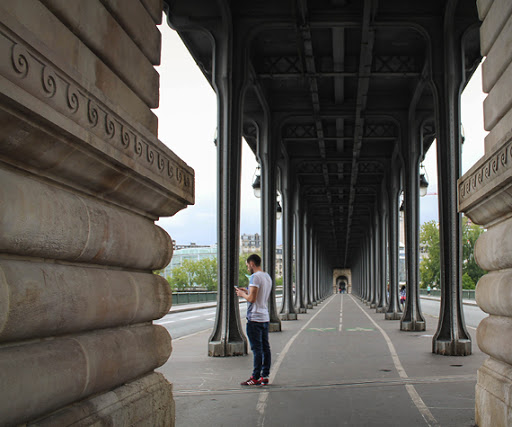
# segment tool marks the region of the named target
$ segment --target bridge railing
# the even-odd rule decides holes
[[[462,298],[465,299],[471,300],[475,300],[475,290],[469,290],[466,289],[462,290]],[[426,289],[420,289],[420,295],[423,296],[427,296],[440,297],[441,295],[441,291],[439,290],[431,290],[429,296]]]
[[[173,292],[172,297],[172,303],[173,305],[189,304],[207,302],[217,302],[217,291],[201,291],[193,292]],[[282,288],[276,288],[276,295],[282,295]]]

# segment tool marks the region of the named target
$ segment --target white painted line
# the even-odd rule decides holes
[[[189,316],[191,317],[187,317],[180,320],[188,320],[198,318],[201,316]]]
[[[173,339],[173,341],[178,341],[182,340],[198,335],[207,331],[212,331],[213,329],[214,328],[210,328],[208,329],[202,330],[185,336]]]
[[[311,318],[287,343],[281,352],[277,361],[272,368],[272,372],[269,377],[270,384],[272,384],[283,361],[287,353],[291,347],[293,343],[302,331],[303,332],[322,310],[327,306],[334,296],[332,296],[328,302],[314,315]],[[260,414],[258,422],[258,426],[262,427],[264,424],[264,415],[268,398],[269,392],[261,392],[257,405],[257,409]]]
[[[340,312],[340,317],[339,328],[339,332],[342,332],[343,313],[343,294],[341,295]]]
[[[215,320],[215,318],[209,318],[205,320],[210,321],[214,322]]]
[[[360,306],[350,294],[353,301],[369,319],[382,334],[387,344],[393,360],[396,369],[401,379],[409,378],[401,363],[395,348],[392,342],[387,334]],[[439,424],[421,398],[412,384],[406,384],[406,388],[413,402],[416,406],[423,417],[428,426],[438,426]]]
[[[155,324],[162,325],[166,324],[175,323],[175,321],[165,321],[163,322],[155,322]]]

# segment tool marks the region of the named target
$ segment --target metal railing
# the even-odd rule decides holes
[[[462,290],[462,298],[464,299],[471,300],[475,300],[475,290]],[[431,290],[429,296],[438,297],[442,296],[441,295],[441,291],[439,290]],[[423,296],[427,296],[428,294],[427,290],[425,289],[420,289],[420,295]]]
[[[200,291],[198,292],[172,292],[172,305],[189,304],[207,302],[217,302],[217,291]],[[283,290],[279,287],[276,291],[276,295],[281,295]]]

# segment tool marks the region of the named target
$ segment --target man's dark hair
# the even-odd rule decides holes
[[[254,262],[255,266],[259,267],[260,265],[261,267],[261,257],[256,254],[251,254],[247,259],[246,263],[252,262],[250,261]]]

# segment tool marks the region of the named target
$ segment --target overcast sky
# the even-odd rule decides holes
[[[159,118],[159,139],[195,170],[196,187],[195,204],[168,218],[163,218],[157,223],[162,227],[180,244],[194,242],[198,244],[213,244],[217,242],[216,229],[216,189],[217,181],[216,148],[213,142],[217,118],[217,107],[215,93],[193,60],[177,34],[165,23],[159,27],[162,34],[162,65],[156,68],[160,74],[160,106],[155,112]],[[481,90],[480,67],[462,95],[462,118],[466,139],[463,149],[462,160],[463,174],[484,154],[484,140],[486,133],[483,129],[483,101],[485,97]],[[241,233],[260,233],[260,200],[254,197],[251,185],[257,163],[252,152],[244,141],[242,158],[241,207]],[[435,143],[426,155],[424,164],[427,170],[429,185],[428,193],[437,193],[437,177]],[[432,194],[421,198],[420,222],[438,219],[437,195]],[[281,243],[281,221],[278,221],[278,244]]]

